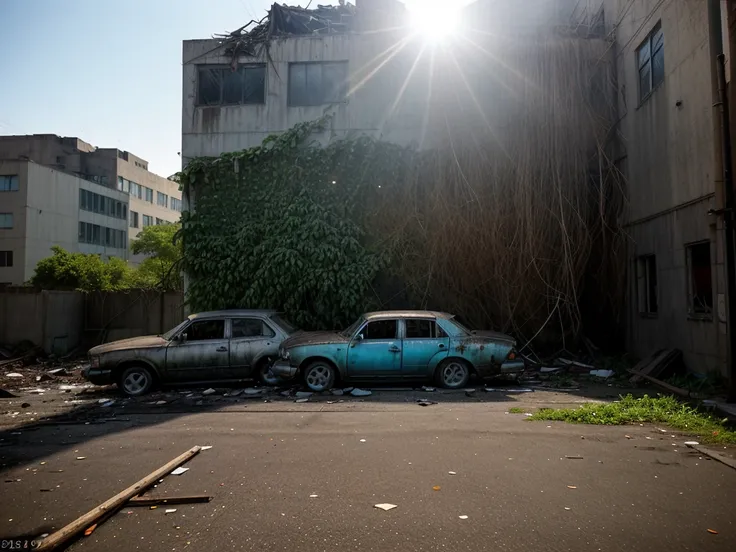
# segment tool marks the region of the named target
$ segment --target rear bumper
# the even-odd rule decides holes
[[[501,374],[510,374],[523,373],[525,370],[525,364],[523,360],[514,360],[512,361],[507,361],[501,364]]]
[[[276,376],[285,379],[290,379],[296,376],[298,370],[296,366],[291,366],[289,362],[282,360],[277,360],[271,367],[271,372]]]

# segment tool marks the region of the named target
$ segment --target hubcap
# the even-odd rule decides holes
[[[265,366],[261,368],[261,378],[263,382],[272,385],[279,383],[279,378],[273,374],[269,366]]]
[[[125,377],[124,386],[125,390],[130,394],[136,394],[142,391],[147,385],[148,379],[145,373],[139,372],[132,372]]]
[[[310,369],[306,377],[306,380],[309,386],[314,390],[318,391],[325,390],[330,383],[331,377],[331,372],[330,368],[324,365],[318,365]]]
[[[447,365],[443,370],[443,381],[446,386],[456,386],[462,384],[467,374],[467,370],[464,365],[454,362]]]

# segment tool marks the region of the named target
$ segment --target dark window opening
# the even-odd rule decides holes
[[[13,251],[0,251],[0,267],[13,267]]]
[[[204,106],[254,104],[265,104],[265,83],[266,69],[265,65],[239,67],[235,72],[229,67],[201,67],[198,73],[199,77],[198,104]]]
[[[380,320],[382,321],[369,322],[363,330],[363,338],[366,340],[386,340],[395,339],[397,334],[397,320]]]
[[[224,320],[206,320],[202,321],[195,321],[186,331],[187,337],[187,341],[200,341],[224,339]]]
[[[687,251],[689,275],[689,306],[690,314],[703,315],[710,315],[713,310],[713,294],[711,261],[710,242],[704,242],[688,246]]]
[[[639,258],[637,262],[637,280],[638,292],[639,312],[642,314],[656,314],[658,310],[657,268],[655,255],[647,255]]]
[[[639,77],[639,102],[643,102],[664,79],[664,37],[660,21],[636,51],[637,66]]]
[[[232,338],[236,339],[239,338],[264,337],[275,337],[275,332],[263,322],[258,319],[234,319],[232,322]]]

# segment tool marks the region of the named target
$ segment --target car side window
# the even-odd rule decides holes
[[[428,339],[442,337],[439,332],[443,331],[439,328],[434,320],[407,319],[405,320],[406,328],[406,338],[421,339]]]
[[[187,335],[187,341],[203,341],[224,339],[224,334],[225,320],[202,320],[200,321],[195,321],[184,331]]]
[[[275,332],[266,323],[259,319],[233,319],[231,329],[232,338],[235,339],[242,338],[265,337],[275,337]]]
[[[362,333],[365,340],[382,340],[395,339],[397,334],[397,320],[381,320],[379,321],[369,322],[363,329]]]

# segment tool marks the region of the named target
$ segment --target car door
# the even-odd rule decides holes
[[[440,360],[448,356],[450,337],[437,324],[434,319],[404,319],[405,328],[402,346],[402,374],[406,377],[427,377]]]
[[[276,333],[272,327],[262,319],[254,317],[231,318],[230,355],[230,361],[229,378],[238,379],[252,377],[252,373],[254,360],[261,358],[264,351],[267,355],[269,349],[273,349],[272,354],[277,355],[276,338]]]
[[[348,351],[348,376],[353,378],[401,377],[401,341],[399,337],[399,323],[397,319],[369,321],[361,328],[351,342]]]
[[[226,321],[224,317],[214,319],[196,319],[179,333],[179,339],[172,340],[167,348],[166,357],[166,369],[173,382],[185,382],[219,380],[226,379],[229,367],[229,341],[226,336]]]

